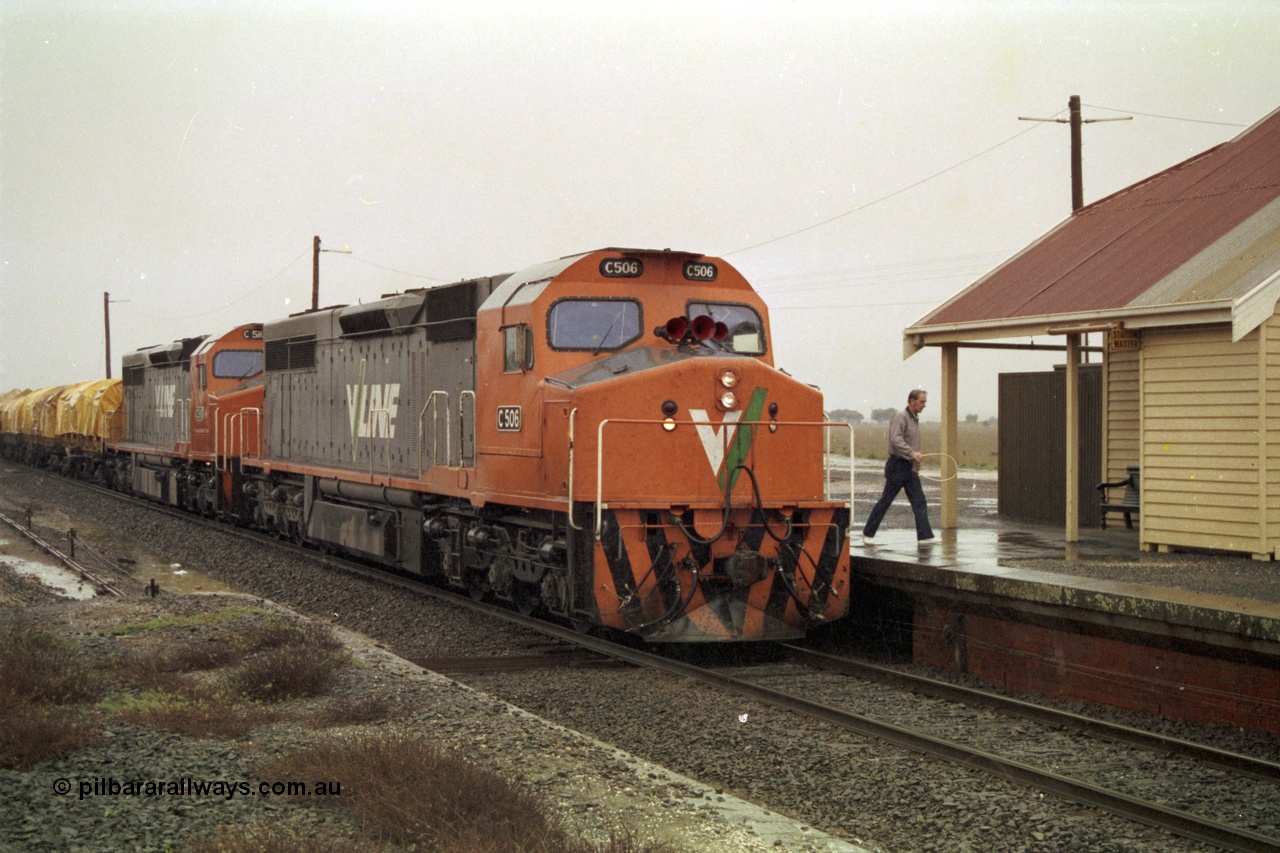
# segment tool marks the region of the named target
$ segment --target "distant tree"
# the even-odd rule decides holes
[[[974,413],[970,413],[965,416],[965,423],[978,423],[979,419],[978,415]]]
[[[995,417],[991,417],[983,421],[983,425],[987,427],[992,427],[998,425],[998,419]]]
[[[828,412],[829,419],[836,422],[860,423],[864,420],[864,416],[858,411],[842,408],[838,409],[834,409]]]
[[[882,423],[890,421],[898,409],[892,408],[881,408],[873,409],[871,413],[871,420]]]

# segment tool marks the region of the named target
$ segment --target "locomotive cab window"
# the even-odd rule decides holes
[[[213,361],[213,374],[215,378],[226,379],[246,379],[257,375],[263,371],[263,352],[259,351],[233,350],[224,350],[215,354]]]
[[[620,349],[640,337],[642,322],[641,307],[635,299],[563,299],[553,304],[548,315],[548,343],[556,350],[585,350],[595,352]]]
[[[766,346],[763,325],[758,313],[750,306],[738,304],[705,302],[690,302],[688,306],[688,316],[691,320],[701,315],[710,316],[712,320],[724,323],[728,330],[728,336],[720,343],[724,348],[734,353],[759,356],[765,354]]]
[[[533,365],[533,345],[532,330],[526,325],[509,326],[503,329],[504,343],[504,372],[528,371]]]

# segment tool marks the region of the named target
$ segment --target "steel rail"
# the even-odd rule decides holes
[[[90,581],[99,588],[117,597],[123,597],[123,593],[114,586],[90,571],[84,566],[59,550],[31,531],[23,527],[19,522],[0,512],[0,522],[7,524],[25,537],[39,548],[58,560],[68,569],[79,574],[82,580]]]
[[[1071,729],[1090,736],[1121,742],[1151,751],[1183,756],[1229,771],[1272,782],[1280,781],[1280,763],[1217,748],[1075,713],[861,661],[807,649],[790,643],[779,643],[793,662],[821,669],[833,670],[861,678],[912,689],[939,698],[985,707],[1042,723]]]
[[[806,716],[866,736],[1049,793],[1197,841],[1244,853],[1280,853],[1280,839],[1147,801],[948,740],[778,691],[721,673],[635,649],[473,599],[465,595],[426,585],[420,579],[325,555],[240,528],[234,528],[139,499],[131,499],[179,518],[207,524],[208,528],[309,556],[332,568],[441,600],[533,630],[635,665],[663,671]],[[131,498],[103,489],[105,493],[118,497]]]

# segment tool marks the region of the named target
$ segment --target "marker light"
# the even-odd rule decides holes
[[[664,415],[669,418],[674,416],[678,410],[678,406],[674,400],[666,400],[661,405],[661,410]]]
[[[664,327],[660,327],[654,332],[658,335],[673,343],[680,341],[685,335],[688,329],[688,320],[683,316],[676,316],[667,321]]]
[[[715,330],[715,322],[709,315],[700,315],[693,319],[691,328],[693,336],[700,341],[706,340],[712,336]]]
[[[720,408],[727,411],[735,408],[737,403],[736,394],[730,390],[726,390],[720,394],[717,402]]]
[[[736,387],[738,380],[737,372],[732,369],[724,369],[719,376],[719,380],[724,388],[729,389]]]

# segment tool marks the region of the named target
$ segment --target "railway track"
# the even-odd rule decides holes
[[[29,524],[25,526],[18,520],[0,512],[0,522],[17,532],[42,551],[58,560],[61,564],[84,580],[93,584],[99,591],[118,597],[123,595],[117,583],[107,580],[102,571],[92,570],[74,558],[74,553],[65,553],[55,545],[32,530]]]
[[[795,690],[774,688],[754,679],[684,662],[519,614],[463,595],[425,585],[416,579],[394,575],[351,561],[306,550],[307,556],[340,571],[358,575],[519,625],[589,653],[554,651],[484,663],[465,660],[420,661],[450,671],[510,671],[532,667],[562,665],[575,658],[596,666],[602,657],[660,671],[797,713],[852,732],[976,770],[1223,849],[1247,851],[1280,851],[1280,839],[1064,774],[952,739],[806,697]],[[1213,768],[1273,781],[1280,775],[1280,765],[1088,719],[929,680],[923,680],[864,664],[855,665],[867,677],[897,680],[903,689],[944,693],[965,704],[1002,705],[1002,712],[1040,720],[1045,725],[1072,729],[1132,744],[1142,742],[1144,749],[1191,758]],[[234,529],[141,501],[137,505],[169,513],[188,522],[204,523],[211,529],[297,553],[297,546],[241,529]],[[782,648],[794,663],[826,670],[850,671],[856,663],[792,646]]]

